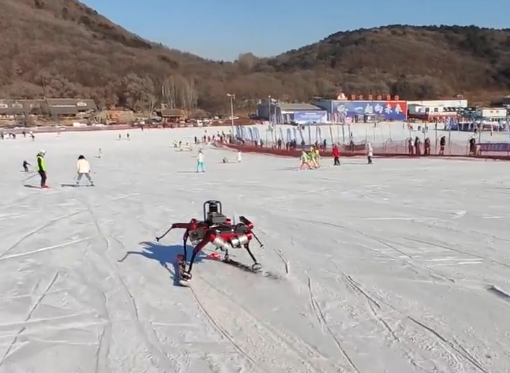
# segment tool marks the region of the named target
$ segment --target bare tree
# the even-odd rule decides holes
[[[149,116],[151,116],[154,111],[155,111],[159,101],[156,95],[152,93],[148,93],[146,96],[147,103],[147,107]]]
[[[174,109],[178,107],[181,99],[180,94],[181,88],[180,90],[180,85],[181,79],[173,75],[168,78],[164,80],[161,86],[161,91],[162,101],[166,104],[169,109]]]
[[[198,100],[198,93],[197,88],[195,84],[195,80],[193,78],[189,79],[184,79],[182,88],[181,93],[182,105],[185,111],[189,114],[195,109],[197,108]]]

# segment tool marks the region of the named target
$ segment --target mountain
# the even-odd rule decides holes
[[[100,106],[107,103],[134,106],[146,101],[154,101],[151,96],[161,92],[161,82],[173,75],[180,85],[188,84],[192,86],[194,82],[184,82],[180,77],[192,77],[198,81],[214,79],[214,74],[221,74],[224,70],[221,63],[210,61],[147,41],[113,23],[82,3],[72,0],[0,0],[0,98],[63,97],[94,98]]]
[[[0,98],[29,98],[48,97],[93,98],[99,106],[118,105],[141,109],[153,108],[160,100],[172,107],[180,107],[192,112],[200,108],[210,112],[229,112],[227,93],[235,93],[237,109],[252,110],[258,98],[269,95],[285,100],[307,101],[313,96],[334,97],[339,92],[362,94],[397,94],[406,99],[422,99],[453,96],[458,94],[485,99],[510,87],[510,30],[497,30],[457,26],[419,27],[400,25],[336,33],[317,43],[270,58],[259,58],[249,53],[241,55],[236,62],[212,61],[147,41],[115,24],[92,9],[75,0],[0,0]]]
[[[335,82],[347,92],[380,93],[389,92],[405,98],[421,99],[464,94],[479,96],[505,90],[510,86],[510,29],[500,30],[481,28],[474,26],[465,27],[457,26],[430,26],[420,27],[404,25],[393,25],[384,27],[336,33],[317,43],[295,50],[290,51],[268,61],[277,73],[286,73],[306,70],[315,72],[328,82]]]

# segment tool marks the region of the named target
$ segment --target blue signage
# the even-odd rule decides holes
[[[385,120],[404,121],[407,117],[407,101],[336,101],[332,103],[332,120],[339,121],[345,120],[345,118],[354,118],[355,116],[374,115],[383,118]]]
[[[300,111],[294,112],[293,117],[293,122],[298,124],[319,123],[326,123],[328,119],[327,111],[323,110],[324,111]]]
[[[510,153],[510,143],[479,143],[480,149],[483,152],[505,152]]]

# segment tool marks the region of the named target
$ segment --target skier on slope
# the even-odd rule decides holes
[[[37,171],[39,174],[41,179],[40,183],[40,187],[44,189],[49,188],[46,184],[47,176],[46,170],[45,157],[46,151],[42,150],[37,154]]]
[[[240,149],[237,154],[237,161],[239,164],[242,160],[242,154]]]
[[[315,168],[320,168],[320,154],[318,146],[316,146],[312,148],[313,160],[313,161]]]
[[[197,156],[197,165],[196,172],[205,172],[204,165],[204,155],[201,149],[198,153]]]
[[[373,147],[371,143],[367,143],[367,156],[368,164],[372,164],[373,152]]]
[[[84,174],[86,178],[87,178],[90,183],[91,186],[94,186],[94,183],[90,175],[91,170],[89,162],[86,160],[85,156],[81,155],[78,157],[77,166],[77,171],[78,175],[76,181],[76,186],[79,186],[81,180]]]
[[[334,145],[332,153],[333,155],[334,160],[334,164],[335,166],[339,166],[340,164],[340,159],[339,161],[340,155],[340,153],[337,145]]]
[[[304,169],[305,168],[311,169],[310,162],[310,157],[305,150],[303,150],[300,157],[301,163],[300,170]]]
[[[23,166],[24,172],[29,172],[29,170],[28,166],[32,165],[31,164],[25,160],[23,162]]]

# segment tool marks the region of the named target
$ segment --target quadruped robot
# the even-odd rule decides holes
[[[234,223],[223,214],[222,203],[216,200],[208,200],[203,205],[203,220],[200,221],[194,218],[187,223],[174,223],[163,235],[155,238],[158,242],[169,233],[172,229],[185,229],[183,237],[183,255],[178,256],[178,263],[180,282],[184,286],[192,277],[191,271],[197,255],[202,251],[204,247],[210,243],[215,246],[217,250],[223,251],[224,255],[221,261],[241,267],[248,267],[229,258],[229,250],[236,249],[245,249],[253,261],[253,264],[250,269],[254,272],[259,272],[262,268],[262,264],[258,263],[250,248],[250,243],[254,238],[262,249],[264,246],[253,231],[254,224],[245,217],[240,215],[238,223]],[[189,266],[186,270],[187,247],[188,240],[194,247],[190,261]]]

